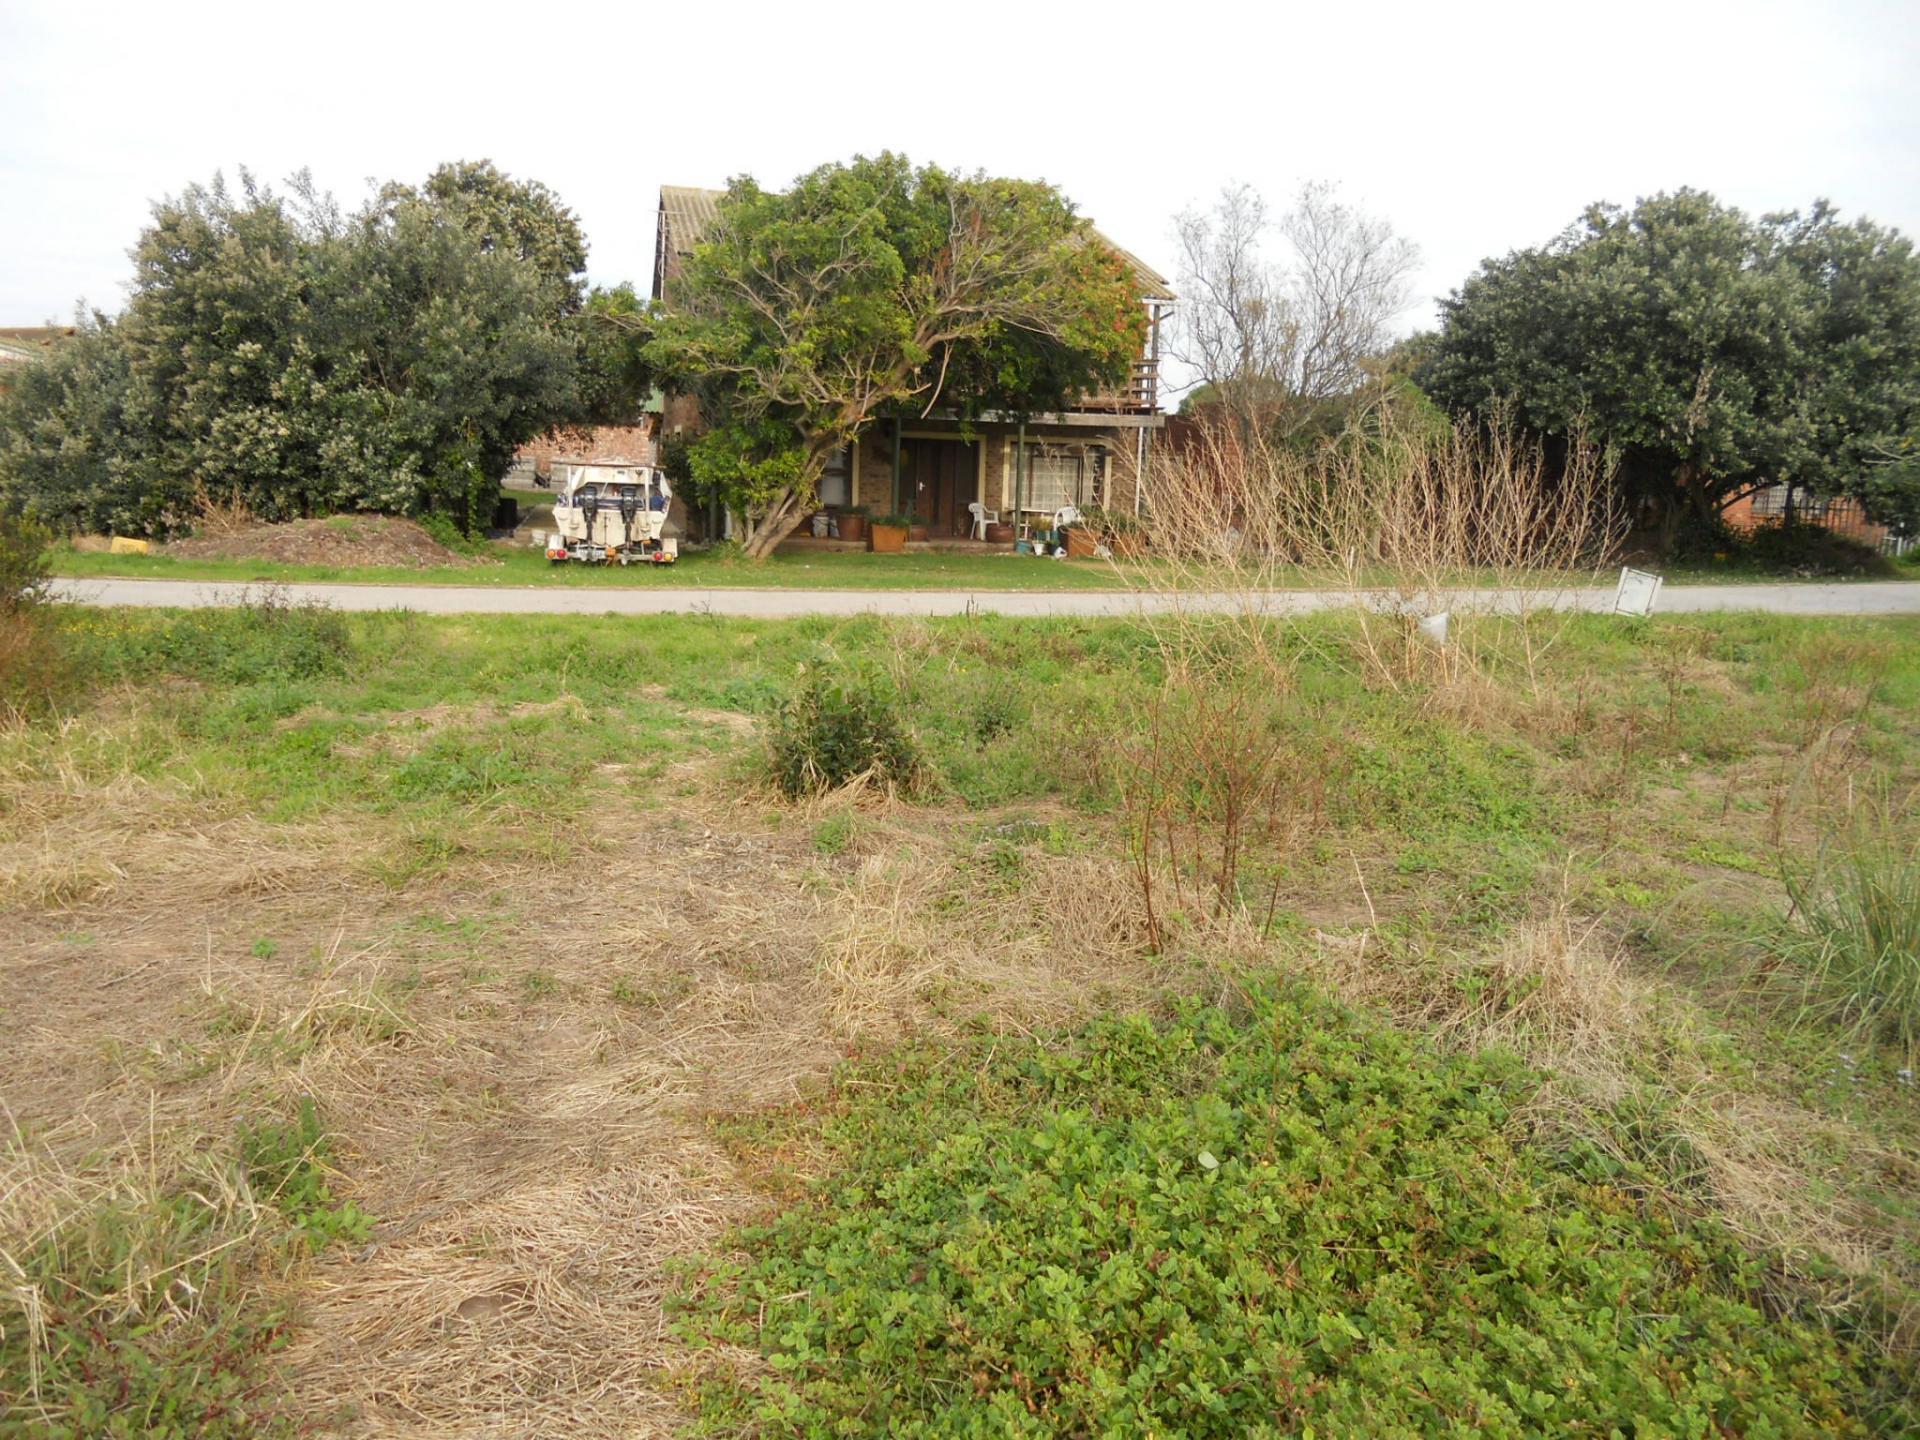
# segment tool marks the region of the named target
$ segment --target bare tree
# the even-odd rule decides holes
[[[1225,187],[1211,209],[1186,211],[1176,218],[1183,302],[1173,348],[1238,425],[1242,439],[1296,429],[1323,406],[1356,390],[1364,379],[1363,362],[1388,346],[1393,322],[1408,304],[1418,249],[1384,221],[1340,201],[1332,185],[1317,183],[1304,186],[1290,210],[1271,219],[1263,196],[1246,184]],[[1268,259],[1268,245],[1277,239],[1281,258]]]

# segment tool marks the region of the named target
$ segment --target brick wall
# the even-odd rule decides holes
[[[551,477],[553,463],[609,463],[635,465],[657,464],[657,443],[650,422],[638,426],[556,430],[521,447],[515,459],[522,462],[531,462],[537,475],[544,479]]]

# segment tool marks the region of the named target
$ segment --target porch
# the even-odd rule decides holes
[[[908,540],[905,547],[908,552],[932,553],[975,556],[1004,555],[1014,553],[1013,543],[995,544],[962,537],[944,536],[932,536],[924,541]],[[840,552],[865,552],[868,547],[864,539],[858,541],[796,535],[780,543],[776,550],[778,554],[795,555]]]

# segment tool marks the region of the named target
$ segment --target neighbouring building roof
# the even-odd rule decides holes
[[[659,298],[672,263],[690,253],[717,217],[719,204],[727,191],[697,187],[661,186],[653,295]],[[1139,284],[1142,300],[1171,303],[1175,298],[1166,279],[1143,261],[1094,227],[1092,231],[1131,267]]]
[[[0,327],[0,364],[32,362],[42,358],[58,341],[76,336],[77,329],[71,326],[43,327]]]

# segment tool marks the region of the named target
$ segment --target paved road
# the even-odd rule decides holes
[[[1176,603],[1187,609],[1243,609],[1250,597],[1224,593],[1167,596],[1111,591],[1054,592],[677,588],[642,585],[614,587],[484,587],[294,583],[283,587],[290,600],[320,602],[342,610],[409,610],[427,613],[659,614],[687,613],[766,618],[875,613],[916,616],[992,613],[1017,616],[1102,616],[1168,609]],[[1662,613],[1737,610],[1809,615],[1920,614],[1920,583],[1895,581],[1839,584],[1787,583],[1668,586],[1661,591],[1658,608]],[[56,594],[71,601],[97,605],[200,607],[239,604],[250,587],[222,582],[106,578],[57,580]],[[1454,598],[1453,608],[1537,608],[1544,605],[1606,611],[1614,594],[1609,588],[1554,592],[1482,591]],[[1276,591],[1258,602],[1274,614],[1300,613],[1353,603],[1350,593],[1328,591]]]

